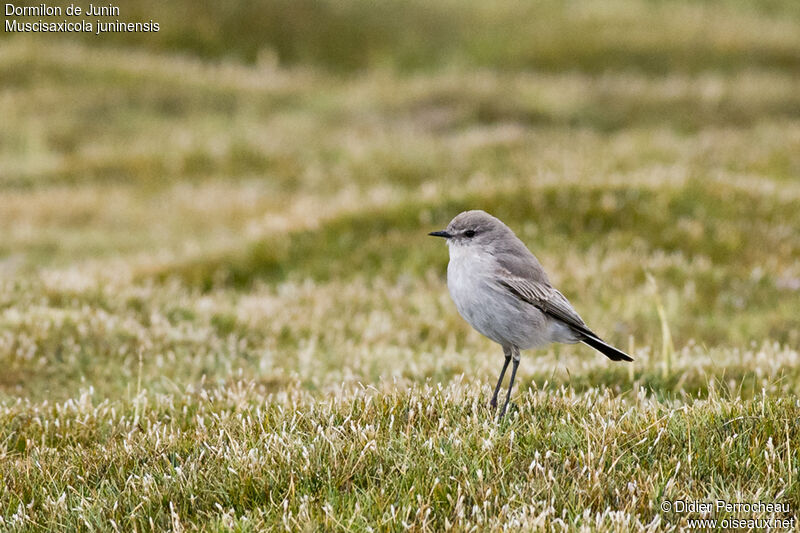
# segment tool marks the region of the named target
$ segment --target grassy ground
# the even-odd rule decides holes
[[[665,500],[783,501],[798,515],[800,455],[800,14],[795,1],[545,2],[524,9],[515,3],[348,2],[140,3],[126,17],[161,20],[160,34],[67,41],[51,36],[0,36],[0,518],[0,530],[255,531],[264,529],[493,530],[565,529],[670,531],[685,527],[693,515],[660,509]],[[592,328],[636,357],[633,365],[612,364],[585,346],[559,346],[524,354],[510,415],[498,425],[486,405],[502,362],[501,350],[465,325],[445,291],[446,248],[426,234],[467,208],[483,208],[504,219],[530,246]],[[767,512],[717,514],[757,519]]]

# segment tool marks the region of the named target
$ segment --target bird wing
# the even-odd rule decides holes
[[[591,331],[566,298],[550,284],[549,280],[541,265],[536,258],[515,235],[513,239],[506,239],[503,245],[497,248],[493,254],[497,265],[496,280],[501,287],[509,292],[515,297],[534,306],[546,315],[564,324],[577,334],[580,341],[599,351],[614,361],[634,361],[629,355],[608,344]]]
[[[501,267],[497,273],[497,282],[516,297],[534,306],[546,315],[556,319],[566,325],[578,335],[580,341],[596,349],[614,361],[634,361],[629,355],[608,344],[587,327],[583,320],[572,307],[568,300],[543,277],[536,279],[530,279],[513,274],[511,270]]]
[[[586,325],[584,321],[573,308],[567,299],[556,289],[549,285],[532,281],[513,275],[507,271],[501,271],[497,278],[498,282],[518,298],[534,306],[544,313],[564,323],[577,332],[594,337],[598,337]]]

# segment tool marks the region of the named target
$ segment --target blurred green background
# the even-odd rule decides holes
[[[740,0],[613,0],[606,2],[547,0],[540,2],[487,2],[446,0],[439,2],[384,0],[373,2],[362,0],[295,0],[203,2],[145,0],[115,4],[121,8],[120,21],[160,22],[160,32],[106,34],[102,40],[86,35],[86,43],[140,47],[152,51],[181,52],[207,60],[232,59],[248,63],[274,59],[284,66],[303,66],[347,74],[382,67],[403,71],[431,71],[455,65],[509,71],[530,70],[560,72],[576,70],[595,73],[611,70],[635,70],[649,73],[696,72],[710,69],[732,71],[748,68],[797,69],[800,65],[797,49],[797,23],[800,7],[792,0],[766,0],[755,2]]]
[[[570,1],[516,2],[304,1],[128,2],[120,4],[120,21],[158,21],[159,33],[84,35],[0,35],[0,332],[0,360],[9,371],[0,381],[0,392],[15,395],[70,394],[89,383],[114,396],[126,387],[144,362],[169,352],[175,356],[167,376],[179,384],[241,371],[252,377],[298,375],[316,387],[342,379],[375,380],[398,373],[417,379],[453,376],[462,366],[427,362],[419,369],[388,355],[385,367],[356,368],[347,362],[351,349],[368,346],[377,359],[404,348],[423,358],[444,346],[493,350],[458,318],[444,291],[445,248],[424,236],[466,208],[482,208],[504,219],[533,250],[589,323],[612,342],[662,353],[662,325],[657,310],[661,305],[674,344],[743,349],[772,340],[796,348],[800,335],[800,6],[795,0]],[[339,302],[325,315],[326,302],[282,296],[286,288],[309,283]],[[242,304],[247,297],[279,303],[257,324]],[[320,368],[301,367],[296,350],[313,338]],[[379,318],[401,331],[374,345],[370,332]],[[146,385],[164,389],[164,369],[143,365]],[[338,332],[324,323],[342,314],[362,317]],[[228,343],[237,346],[223,356],[210,347]],[[168,332],[153,340],[155,322]],[[403,286],[397,300],[386,293]]]

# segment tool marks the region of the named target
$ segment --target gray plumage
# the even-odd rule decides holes
[[[447,274],[449,292],[463,318],[478,331],[502,346],[506,358],[491,404],[496,407],[497,395],[509,360],[513,359],[514,364],[506,402],[500,414],[501,418],[505,412],[519,361],[519,350],[544,346],[553,342],[570,343],[584,342],[615,361],[633,361],[627,354],[607,344],[588,327],[566,298],[552,286],[541,264],[516,235],[503,222],[483,211],[475,210],[461,213],[452,220],[445,230],[429,234],[446,238],[450,255]]]

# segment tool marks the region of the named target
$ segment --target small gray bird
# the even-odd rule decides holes
[[[541,264],[509,227],[500,220],[481,210],[460,212],[449,224],[445,230],[432,232],[428,235],[446,238],[450,256],[447,272],[447,282],[450,294],[461,316],[477,331],[502,346],[505,359],[490,405],[496,409],[498,393],[509,362],[514,360],[509,387],[499,418],[503,417],[506,412],[520,359],[520,350],[544,346],[553,342],[570,343],[582,342],[596,349],[614,361],[634,361],[630,356],[605,342],[589,329],[567,299],[552,286]]]

